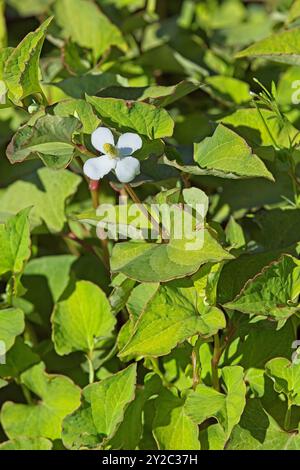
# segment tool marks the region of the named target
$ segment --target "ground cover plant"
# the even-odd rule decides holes
[[[279,450],[300,449],[300,360],[298,356],[300,273],[300,0],[271,0],[263,2],[232,0],[22,0],[0,0],[0,443],[0,450],[42,449]]]

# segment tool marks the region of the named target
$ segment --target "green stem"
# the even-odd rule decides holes
[[[87,156],[88,157],[92,157],[92,159],[96,155],[88,150],[87,149],[83,144],[76,144],[75,146],[81,154],[83,154]]]
[[[290,426],[291,414],[291,404],[289,400],[288,401],[288,406],[285,417],[284,424],[284,429],[287,431],[289,431]]]
[[[165,229],[161,226],[157,220],[153,218],[152,214],[148,211],[147,207],[142,203],[134,190],[130,184],[125,184],[124,187],[126,191],[133,201],[140,206],[141,210],[143,213],[148,219],[151,225],[152,226],[157,230],[162,240],[163,241],[169,238],[167,233]]]
[[[94,381],[94,369],[92,361],[92,351],[89,351],[87,355],[86,356],[88,362],[89,370],[89,384],[92,384]]]
[[[90,180],[89,185],[89,187],[91,195],[93,208],[96,210],[98,207],[100,202],[99,198],[100,188],[100,181],[92,180]],[[105,238],[100,238],[101,243],[102,247],[103,257],[103,262],[105,266],[109,271],[110,269],[110,259],[108,245],[108,240]]]
[[[97,209],[99,205],[99,192],[100,186],[99,181],[94,180],[90,180],[89,184],[90,194],[91,192],[92,204],[94,209]]]
[[[292,155],[291,154],[289,150],[288,154],[288,158],[290,166],[290,170],[289,173],[292,183],[293,190],[294,196],[294,201],[297,207],[298,205],[298,185],[299,183],[297,179],[296,171]]]
[[[259,107],[255,101],[253,101],[256,108],[264,126],[276,150],[279,150],[279,148],[275,140],[275,139],[272,134],[269,127],[266,122]]]
[[[167,388],[171,388],[171,384],[167,381],[165,377],[161,371],[159,367],[158,359],[153,357],[151,357],[150,360],[152,367],[153,371],[159,376],[162,381],[163,385]]]
[[[155,13],[156,7],[156,0],[148,0],[147,3],[147,11],[150,15],[151,14]]]
[[[13,300],[13,296],[14,284],[13,277],[11,277],[8,282],[6,288],[6,301],[9,306],[12,306]]]
[[[118,350],[118,345],[116,342],[115,344],[111,350],[100,362],[100,366],[101,366],[115,356]]]
[[[195,390],[197,386],[200,382],[199,372],[199,368],[197,358],[197,353],[195,350],[195,348],[194,347],[192,353],[191,357],[192,361],[193,377],[193,381],[192,386],[193,390]]]
[[[20,387],[21,387],[22,391],[27,403],[30,405],[33,405],[34,403],[32,399],[31,394],[28,388],[23,384],[19,383]]]
[[[218,371],[218,366],[219,362],[222,352],[221,350],[219,337],[218,333],[214,335],[214,347],[213,356],[211,361],[212,377],[212,384],[215,390],[219,391],[220,389]]]

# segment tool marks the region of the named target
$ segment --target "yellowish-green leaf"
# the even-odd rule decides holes
[[[259,273],[254,278],[247,281],[241,292],[232,301],[225,304],[226,308],[238,310],[243,313],[258,315],[265,317],[269,317],[276,321],[285,320],[299,310],[298,299],[300,292],[300,261],[289,255],[283,255],[280,259],[267,266]]]
[[[46,33],[49,25],[52,20],[51,16],[35,31],[28,34],[12,52],[6,61],[4,67],[4,72],[3,77],[8,89],[10,99],[17,104],[26,97],[32,94],[42,92],[39,82],[39,60]]]
[[[194,144],[194,158],[200,167],[205,169],[217,171],[216,176],[222,176],[222,173],[233,178],[237,178],[264,177],[274,181],[272,174],[268,171],[265,165],[257,156],[253,154],[251,149],[245,140],[233,131],[220,124],[217,128],[212,137],[208,137],[198,144]]]
[[[19,212],[16,216],[9,218],[6,224],[0,224],[0,275],[10,272],[15,275],[21,272],[24,267],[25,261],[29,259],[31,251],[30,246],[31,245],[30,236],[29,220],[28,218],[31,208],[25,208]]]
[[[110,305],[103,291],[96,285],[88,281],[80,281],[76,283],[75,289],[68,298],[57,303],[54,310],[52,318],[53,332],[53,340],[57,352],[61,355],[68,354],[74,351],[78,351],[91,352],[95,348],[95,340],[104,339],[110,335],[114,326],[116,321],[111,311]]]
[[[63,425],[63,432],[62,436],[64,444],[68,449],[93,448],[101,445],[102,441],[111,438],[118,428],[123,418],[128,404],[134,399],[136,378],[136,364],[132,364],[127,368],[97,383],[92,384],[86,387],[83,391],[81,407],[72,414],[65,418]]]
[[[0,446],[0,450],[7,450],[11,451],[20,450],[52,450],[52,442],[47,439],[38,437],[34,438],[21,437],[19,438],[4,442]]]
[[[198,437],[198,425],[186,414],[184,406],[184,400],[176,397],[170,392],[164,391],[156,401],[156,413],[153,425],[153,433],[160,450],[200,450],[200,443]]]
[[[238,53],[236,57],[238,58],[249,57],[258,57],[293,65],[300,65],[300,28],[294,28],[290,30],[275,34],[254,44]]]
[[[106,124],[117,129],[128,130],[134,131],[151,139],[157,139],[172,136],[173,132],[174,122],[166,110],[146,103],[135,101],[127,101],[122,99],[110,98],[100,98],[87,96],[87,101],[92,105],[99,116]]]
[[[80,404],[80,389],[68,378],[64,376],[45,374],[44,365],[45,364],[41,363],[24,372],[21,376],[21,383],[40,398],[38,402],[29,405],[12,403],[7,401],[2,408],[1,413],[1,422],[7,436],[11,439],[18,438],[24,436],[31,438],[40,437],[48,438],[53,440],[61,438],[61,425],[64,417],[75,410]]]
[[[58,0],[55,5],[55,17],[58,24],[62,29],[63,37],[70,38],[75,42],[82,47],[87,48],[92,50],[95,61],[106,51],[112,46],[116,46],[125,52],[127,49],[127,45],[119,28],[110,21],[101,11],[96,4],[88,0]]]
[[[0,342],[4,342],[5,350],[6,353],[13,345],[15,341],[16,336],[20,335],[23,331],[25,326],[24,317],[22,310],[15,308],[7,308],[0,311]]]
[[[129,340],[119,354],[122,360],[132,356],[159,356],[167,354],[179,343],[196,334],[200,334],[204,336],[210,336],[225,327],[225,320],[224,316],[220,310],[212,307],[203,308],[197,292],[192,283],[187,280],[185,281],[175,281],[165,286],[161,286],[159,290],[145,307],[135,324]]]
[[[55,170],[48,168],[40,168],[37,173],[42,189],[32,183],[25,181],[18,181],[12,184],[0,197],[1,210],[9,214],[13,214],[22,208],[33,206],[30,215],[30,220],[32,227],[40,226],[44,221],[50,232],[57,232],[61,231],[66,220],[65,208],[66,200],[74,194],[81,180],[79,176],[72,173],[66,170]]]
[[[64,168],[69,164],[73,157],[75,147],[72,141],[74,133],[79,131],[81,124],[79,120],[73,116],[64,117],[48,115],[44,115],[35,121],[34,125],[25,125],[19,128],[7,148],[6,154],[11,163],[21,162],[27,159],[40,158],[47,166],[57,169]]]

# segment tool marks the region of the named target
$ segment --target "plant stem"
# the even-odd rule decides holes
[[[211,361],[212,377],[212,384],[215,390],[219,391],[220,389],[218,373],[218,365],[222,352],[220,346],[220,342],[218,333],[214,335],[214,347],[213,356]]]
[[[126,191],[133,201],[140,206],[141,209],[144,214],[148,219],[152,226],[156,229],[160,236],[162,240],[164,240],[169,237],[168,236],[166,232],[161,226],[157,220],[153,218],[152,214],[148,211],[147,207],[142,203],[134,190],[130,185],[131,184],[125,184],[124,187]]]
[[[171,386],[171,385],[166,379],[161,371],[159,367],[158,359],[153,357],[151,357],[150,360],[154,372],[159,376],[162,381],[163,385],[167,388],[170,388]]]
[[[30,391],[29,390],[24,384],[20,383],[19,382],[20,388],[21,386],[22,391],[27,403],[30,405],[33,405],[34,402],[33,402]]]
[[[92,351],[89,351],[87,355],[86,356],[88,362],[89,370],[89,384],[92,384],[94,381],[94,369],[92,361]]]
[[[115,345],[113,347],[103,359],[102,358],[100,362],[100,366],[101,366],[108,361],[113,357],[115,356],[118,350],[118,345],[116,342]]]
[[[90,180],[89,184],[90,194],[91,192],[92,204],[94,209],[97,209],[99,205],[99,193],[100,185],[99,181],[94,180]]]
[[[156,7],[156,0],[148,0],[147,3],[147,12],[151,14],[155,13]]]
[[[199,370],[197,358],[197,354],[195,350],[195,348],[193,348],[192,355],[191,354],[193,373],[193,382],[192,387],[194,391],[199,383],[200,383]]]
[[[259,107],[255,101],[253,101],[256,108],[264,126],[276,150],[279,150],[279,148],[271,132],[269,127],[266,122]]]
[[[284,429],[287,431],[289,431],[290,426],[291,414],[291,403],[289,399],[288,400],[288,405],[287,410],[285,415],[284,424]]]
[[[298,189],[299,183],[297,179],[296,171],[292,155],[290,151],[292,150],[288,151],[288,158],[290,166],[290,168],[289,175],[292,181],[292,184],[294,196],[294,201],[297,207],[298,205]]]
[[[90,180],[89,185],[89,187],[91,195],[93,208],[96,210],[98,208],[100,201],[99,195],[100,189],[100,181],[92,180]],[[110,259],[108,246],[108,242],[106,238],[101,238],[99,237],[101,242],[103,254],[103,262],[105,266],[109,271],[110,269]]]
[[[95,154],[87,150],[85,146],[81,144],[77,144],[76,147],[80,153],[81,153],[89,157],[95,157]]]

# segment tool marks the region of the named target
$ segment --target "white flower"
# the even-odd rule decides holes
[[[92,180],[98,180],[102,178],[112,170],[114,170],[119,181],[123,183],[130,183],[140,172],[140,165],[139,160],[131,156],[134,152],[142,147],[142,140],[138,134],[132,133],[126,133],[120,136],[116,146],[115,145],[113,134],[110,130],[104,127],[99,127],[92,133],[91,140],[93,146],[104,155],[89,159],[85,163],[83,169],[84,173]]]

